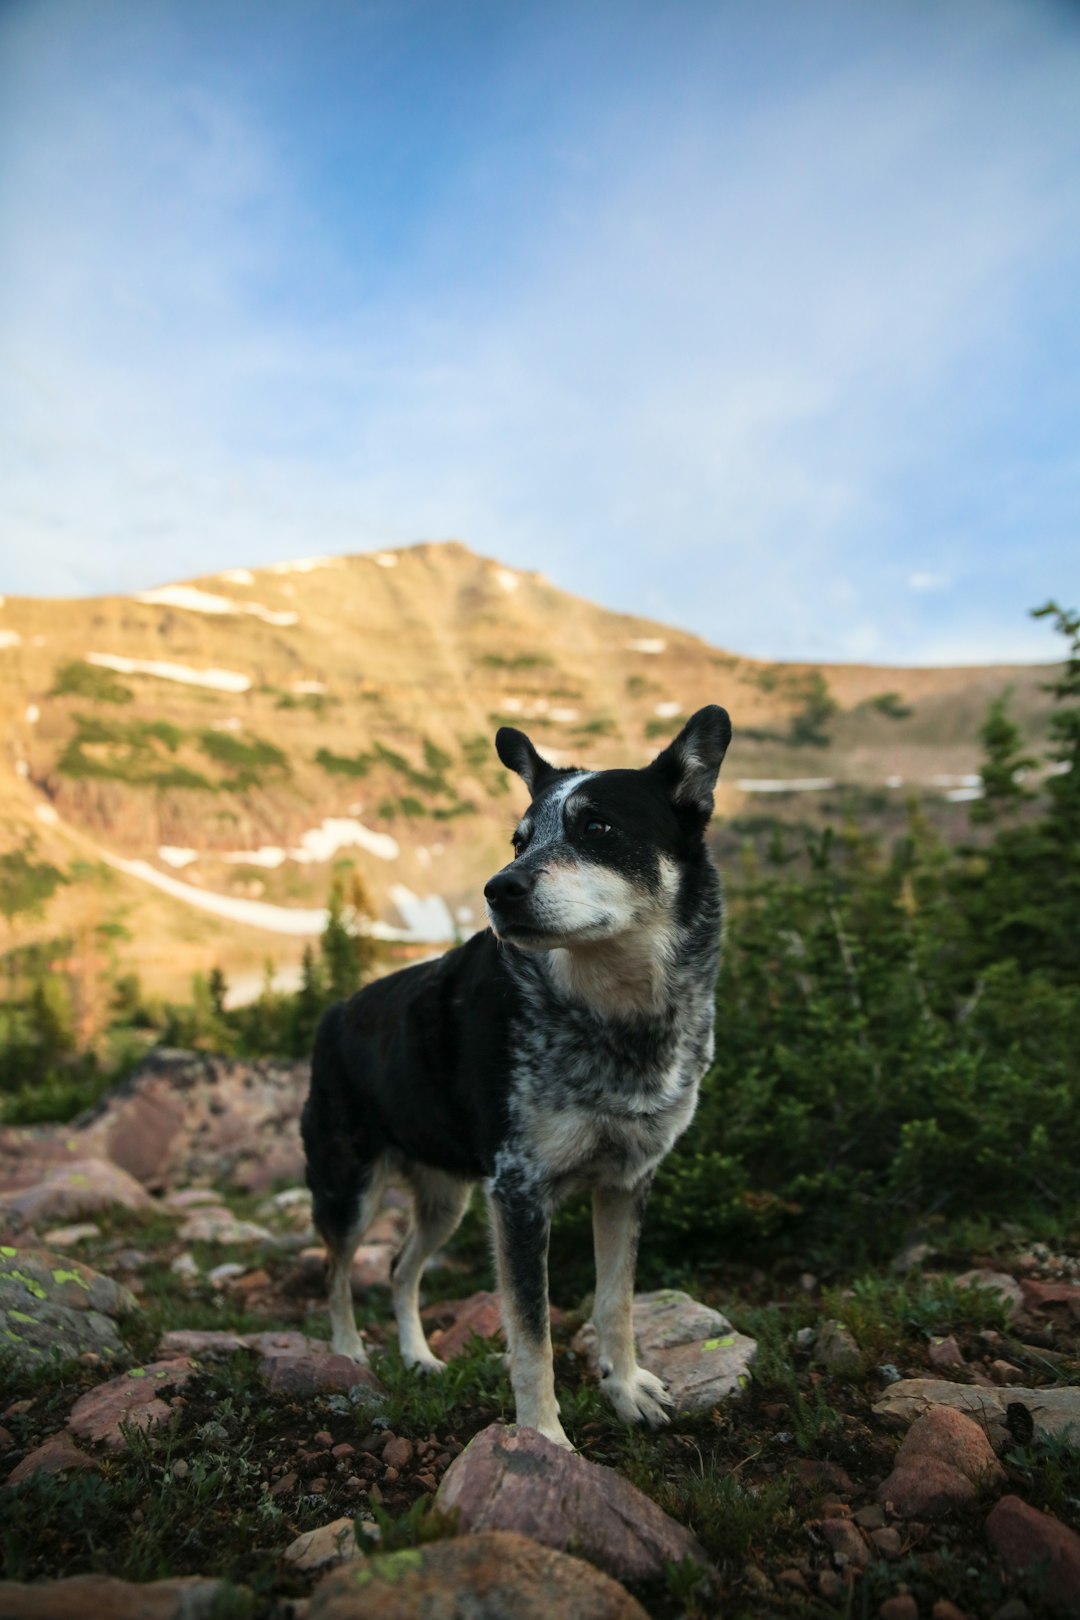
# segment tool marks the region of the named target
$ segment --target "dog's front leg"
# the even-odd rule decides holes
[[[501,1302],[509,1348],[511,1377],[518,1423],[535,1429],[557,1444],[573,1449],[561,1425],[555,1393],[548,1298],[548,1247],[551,1216],[534,1191],[496,1185],[491,1190],[491,1207],[495,1235]]]
[[[661,1379],[637,1364],[633,1335],[632,1310],[637,1246],[648,1183],[631,1190],[603,1187],[593,1189],[593,1217],[596,1278],[593,1323],[597,1333],[601,1387],[620,1418],[627,1423],[646,1423],[653,1427],[667,1423],[671,1399]]]

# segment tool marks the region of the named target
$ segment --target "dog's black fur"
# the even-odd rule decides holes
[[[319,1027],[302,1127],[316,1224],[328,1247],[334,1347],[363,1360],[349,1293],[350,1261],[390,1173],[403,1176],[414,1189],[415,1221],[393,1274],[395,1303],[405,1361],[436,1370],[417,1315],[417,1288],[424,1259],[455,1229],[473,1183],[483,1179],[490,1197],[518,1418],[566,1444],[554,1398],[548,1325],[547,1246],[551,1209],[569,1190],[592,1188],[597,1259],[596,1321],[605,1389],[620,1415],[631,1421],[663,1422],[668,1397],[659,1381],[636,1365],[629,1317],[637,1234],[651,1173],[693,1115],[699,1081],[711,1058],[721,913],[718,879],[703,842],[715,780],[732,732],[725,710],[701,709],[649,768],[592,773],[551,767],[523,733],[504,727],[495,740],[501,760],[524,779],[533,799],[514,836],[515,859],[485,886],[491,928],[443,957],[390,974],[329,1010]]]

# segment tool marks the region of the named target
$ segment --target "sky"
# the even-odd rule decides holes
[[[1049,598],[1080,606],[1080,6],[1061,0],[757,0],[175,0],[6,0],[0,8],[0,593],[66,596],[125,591],[223,569],[451,537],[602,604],[691,629],[723,647],[760,657],[910,663],[1001,662],[1055,657],[1059,642],[1028,610]]]

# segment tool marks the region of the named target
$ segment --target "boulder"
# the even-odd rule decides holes
[[[747,1386],[756,1342],[736,1332],[720,1312],[697,1301],[684,1292],[670,1289],[636,1295],[633,1308],[634,1339],[641,1364],[665,1381],[678,1411],[706,1411]],[[585,1356],[594,1373],[598,1370],[598,1341],[592,1321],[585,1323],[572,1342],[574,1350]]]
[[[520,1534],[504,1531],[489,1531],[350,1562],[327,1575],[313,1591],[307,1620],[506,1620],[510,1615],[516,1620],[646,1620],[645,1610],[618,1583],[580,1559],[546,1547]]]
[[[902,1380],[892,1385],[873,1407],[874,1413],[890,1426],[905,1427],[933,1406],[948,1407],[971,1416],[983,1429],[995,1450],[1000,1453],[1013,1444],[1006,1422],[1007,1407],[1015,1402],[1024,1405],[1031,1414],[1036,1434],[1044,1437],[1065,1437],[1071,1429],[1074,1444],[1080,1436],[1080,1386],[1034,1389],[1016,1386],[1002,1388],[962,1385],[943,1380],[918,1378]]]
[[[106,1159],[150,1189],[186,1188],[200,1182],[260,1192],[283,1180],[302,1180],[303,1154],[297,1126],[309,1079],[309,1064],[269,1060],[245,1061],[209,1054],[159,1048],[149,1053],[134,1074],[114,1088],[72,1126],[0,1129],[0,1188],[26,1187],[39,1180],[48,1167],[86,1158]]]
[[[90,1351],[109,1358],[125,1350],[114,1317],[139,1309],[132,1292],[84,1264],[44,1248],[0,1245],[0,1344],[23,1362],[36,1362],[58,1351],[62,1358],[71,1359]]]
[[[164,1397],[172,1394],[188,1380],[197,1369],[187,1358],[177,1358],[135,1368],[89,1390],[76,1402],[68,1417],[68,1428],[76,1439],[103,1445],[109,1451],[121,1451],[126,1444],[120,1425],[129,1425],[145,1430],[155,1423],[164,1423],[170,1418],[171,1410]]]
[[[235,1587],[223,1580],[192,1576],[136,1584],[102,1574],[91,1574],[29,1584],[0,1581],[0,1620],[116,1620],[213,1620],[223,1613],[238,1617],[251,1611],[251,1600],[246,1588]]]
[[[993,1549],[1011,1572],[1031,1573],[1038,1580],[1041,1575],[1043,1597],[1049,1611],[1074,1618],[1080,1611],[1080,1535],[1052,1517],[1033,1508],[1014,1495],[1006,1495],[993,1509],[986,1522],[987,1535]]]
[[[900,1446],[892,1473],[877,1488],[878,1501],[890,1504],[902,1517],[934,1518],[954,1508],[971,1504],[982,1489],[1003,1485],[1006,1477],[981,1426],[969,1416],[945,1406],[934,1406],[915,1420]]]
[[[84,1157],[53,1167],[36,1183],[0,1193],[0,1203],[18,1228],[54,1222],[73,1222],[113,1207],[149,1211],[158,1207],[142,1185],[124,1170],[100,1158]]]
[[[708,1560],[697,1539],[616,1471],[590,1462],[528,1428],[494,1424],[481,1431],[447,1469],[436,1495],[436,1506],[444,1512],[458,1511],[461,1528],[473,1532],[492,1530],[525,1531],[542,1545],[562,1551],[572,1548],[603,1569],[635,1582],[662,1576],[666,1564],[688,1558],[708,1569]]]

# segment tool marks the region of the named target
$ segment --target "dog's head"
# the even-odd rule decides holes
[[[522,777],[533,799],[513,835],[514,860],[486,883],[485,892],[490,925],[498,937],[526,949],[542,950],[606,939],[655,923],[672,912],[685,865],[700,856],[704,831],[712,811],[714,785],[732,733],[727,711],[711,705],[696,712],[669,746],[646,768],[597,771],[557,768],[542,759],[525,733],[505,726],[496,735],[496,748],[502,763]]]

